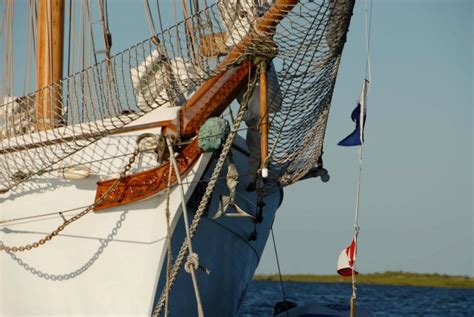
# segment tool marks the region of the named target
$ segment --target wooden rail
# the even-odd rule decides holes
[[[66,136],[54,139],[50,139],[40,142],[30,143],[23,145],[17,145],[9,147],[4,149],[0,149],[0,154],[6,154],[40,147],[47,146],[51,146],[64,143],[75,141],[79,141],[89,139],[98,139],[104,136],[120,134],[144,130],[161,127],[165,127],[171,123],[171,120],[162,121],[132,126],[119,128],[105,132],[97,132],[85,133],[80,135],[74,136]]]

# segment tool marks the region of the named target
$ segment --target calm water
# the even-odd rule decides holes
[[[373,312],[375,316],[463,316],[474,317],[474,289],[457,289],[422,287],[366,285],[358,285],[358,305],[363,306]],[[287,299],[297,303],[316,302],[324,304],[329,303],[348,303],[351,292],[351,286],[347,284],[307,283],[293,283],[289,282],[285,284]],[[276,282],[252,282],[247,292],[241,311],[240,317],[259,316],[272,316],[274,303],[282,300],[280,284]]]

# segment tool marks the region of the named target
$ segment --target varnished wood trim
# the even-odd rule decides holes
[[[36,82],[38,91],[36,94],[36,124],[38,132],[51,129],[58,125],[62,119],[61,114],[61,97],[62,91],[60,81],[63,76],[63,49],[64,27],[64,9],[65,5],[64,0],[42,0],[38,2],[38,40],[37,51],[36,74]]]
[[[268,155],[268,122],[267,99],[267,77],[266,64],[262,69],[260,73],[260,126],[261,140],[260,138],[261,146],[261,168],[267,168],[266,160]]]
[[[219,64],[218,69],[223,72],[211,78],[202,84],[185,105],[180,113],[179,124],[176,120],[167,130],[166,133],[175,134],[178,130],[183,138],[194,136],[201,125],[211,116],[219,115],[245,87],[249,78],[255,70],[255,67],[251,61],[247,60],[238,66],[229,68],[229,66],[234,64],[254,41],[258,40],[255,34],[262,34],[266,36],[271,36],[276,26],[300,0],[277,0],[262,17],[258,19],[255,27],[255,31],[247,35],[229,52],[224,60]]]
[[[103,197],[101,201],[95,206],[94,211],[99,212],[107,208],[119,206],[142,200],[155,195],[166,188],[168,184],[168,179],[170,164],[171,162],[167,161],[158,167],[131,175],[127,176],[120,180],[116,188],[106,195],[105,194],[109,189],[112,186],[116,183],[117,179],[102,181],[97,183],[96,201]],[[180,175],[187,173],[197,161],[201,155],[201,151],[197,140],[193,140],[176,158],[178,168]],[[173,185],[177,183],[176,175],[173,168],[171,176],[171,184]]]

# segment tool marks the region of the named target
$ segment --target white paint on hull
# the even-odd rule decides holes
[[[155,298],[161,293],[160,278],[164,279],[163,268],[166,250],[165,194],[160,194],[146,200],[98,213],[90,213],[66,228],[62,233],[40,248],[30,251],[12,254],[0,253],[0,316],[118,316],[146,316],[151,314]],[[250,218],[224,217],[216,221],[204,218],[193,240],[202,264],[211,270],[211,276],[199,273],[199,283],[206,316],[230,316],[236,313],[243,295],[257,265],[268,235],[271,224],[281,196],[277,193],[266,198],[266,211],[263,224],[258,224],[259,239],[254,242],[245,241],[255,226]],[[18,188],[0,196],[0,221],[72,209],[64,215],[69,218],[94,202],[96,183],[99,179],[115,177],[130,156],[119,156],[133,151],[138,133],[107,137],[75,154],[70,160],[82,163],[91,170],[89,178],[78,180],[65,180],[54,171],[35,178],[33,182],[23,184]],[[0,239],[6,245],[21,245],[39,240],[62,223],[62,218],[56,214],[51,216],[0,224]],[[175,304],[170,303],[176,313],[171,316],[195,316],[195,302],[189,275],[181,271],[173,291]],[[182,224],[176,227],[181,218],[179,190],[175,186],[171,192],[170,206],[172,230],[176,228],[174,252],[178,250],[184,237]],[[212,154],[204,154],[190,172],[183,179],[187,201],[189,200],[198,181],[202,179]],[[241,176],[237,191],[237,203],[245,210],[255,214],[256,194],[245,191],[249,180],[247,176]],[[223,169],[209,209],[210,217],[217,211],[219,195],[228,195]],[[248,157],[239,151],[233,150],[233,157],[240,175],[247,174]],[[155,158],[150,154],[145,154],[138,159],[133,172],[151,167]],[[245,143],[239,137],[236,142],[245,148]],[[151,129],[143,132],[160,133],[159,129]],[[94,158],[107,160],[89,164]],[[209,178],[213,163],[204,176]],[[190,208],[191,218],[195,210]]]
[[[144,315],[149,312],[162,259],[166,235],[164,194],[144,201],[124,206],[121,210],[99,213],[91,213],[66,228],[61,235],[55,238],[45,245],[32,251],[15,254],[14,257],[2,254],[0,263],[2,300],[1,307],[2,316],[27,315],[37,314],[44,315],[58,314],[63,315],[77,314],[86,315]],[[80,205],[88,205],[94,198],[95,190],[79,190],[74,186],[61,186],[54,190],[2,202],[2,219],[13,216],[21,217],[33,214],[67,209]],[[23,221],[0,226],[0,238],[7,245],[16,245],[37,241],[62,223],[61,217],[55,216],[37,220]],[[172,190],[170,209],[175,224],[180,216],[180,200],[178,190]],[[184,182],[192,182],[202,172],[208,158],[203,157],[192,172],[187,175]],[[187,185],[187,192],[191,194],[192,188]]]

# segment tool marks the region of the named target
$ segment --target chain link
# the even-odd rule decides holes
[[[18,246],[6,246],[0,240],[0,251],[4,251],[8,253],[12,253],[28,251],[41,246],[45,244],[61,233],[66,227],[73,223],[92,211],[97,204],[101,203],[106,196],[117,187],[120,182],[124,179],[132,167],[140,150],[139,145],[137,142],[137,146],[129,160],[129,161],[125,166],[118,179],[113,183],[111,187],[100,196],[94,203],[78,214],[66,220],[62,214],[63,213],[59,213],[65,221],[53,231],[44,237],[35,242],[29,244]]]

